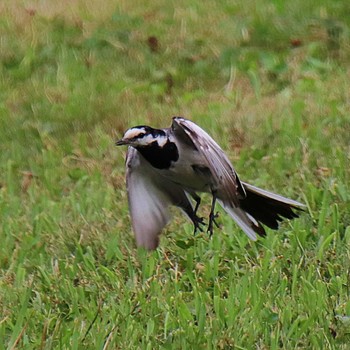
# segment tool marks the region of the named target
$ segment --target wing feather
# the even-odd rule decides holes
[[[156,170],[148,163],[136,149],[129,147],[127,155],[126,164],[127,172],[126,176],[129,207],[132,225],[136,240],[137,245],[144,247],[149,250],[156,249],[159,243],[159,235],[161,231],[170,219],[170,214],[169,209],[170,205],[175,205],[181,208],[190,216],[193,211],[192,206],[182,188],[158,174]]]
[[[224,209],[236,222],[251,240],[256,241],[257,237],[256,233],[262,236],[266,235],[265,231],[258,221],[257,221],[250,215],[240,208],[238,207],[233,207],[222,202],[222,201],[218,200],[219,203]]]
[[[172,129],[175,135],[188,144],[190,142],[194,145],[201,155],[206,160],[207,165],[211,172],[216,186],[213,190],[216,190],[219,198],[223,200],[225,203],[237,206],[239,205],[239,199],[245,198],[245,191],[240,181],[227,156],[218,144],[204,130],[194,123],[182,117],[174,117],[173,120]]]

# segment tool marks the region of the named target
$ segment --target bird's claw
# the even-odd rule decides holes
[[[194,236],[196,233],[198,229],[201,232],[203,232],[203,228],[199,225],[205,225],[204,219],[203,217],[199,217],[196,215],[195,215],[193,220],[194,228]]]

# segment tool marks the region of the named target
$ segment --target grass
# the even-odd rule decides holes
[[[53,3],[17,1],[1,5],[0,106],[0,349],[257,349],[350,349],[350,204],[349,31],[348,5],[346,1],[250,1],[240,4],[227,1],[199,3],[184,0],[176,3],[112,2],[82,2],[76,1]],[[257,242],[250,242],[236,225],[221,211],[221,226],[211,239],[205,234],[192,235],[192,227],[178,211],[162,236],[159,250],[151,253],[136,249],[130,227],[124,181],[124,150],[114,148],[114,141],[127,127],[141,123],[168,127],[174,114],[192,119],[212,134],[227,152],[243,180],[307,203],[308,212]],[[207,214],[210,201],[206,196],[201,213]]]

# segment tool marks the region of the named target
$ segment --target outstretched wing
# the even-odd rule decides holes
[[[149,250],[156,249],[159,243],[159,235],[164,227],[168,222],[170,218],[169,206],[174,205],[183,209],[189,217],[193,213],[193,209],[183,189],[160,175],[156,171],[142,156],[135,148],[129,147],[126,162],[126,177],[129,207],[133,230],[135,234],[137,245],[144,247]]]
[[[246,194],[244,188],[241,183],[227,156],[218,144],[204,130],[194,123],[182,117],[173,117],[172,130],[176,137],[186,144],[193,144],[201,155],[207,162],[207,166],[211,173],[216,186],[213,190],[217,191],[217,196],[225,203],[234,206],[239,206],[239,199],[245,198]]]

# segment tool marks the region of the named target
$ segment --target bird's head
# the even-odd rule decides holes
[[[155,142],[161,147],[167,142],[168,138],[166,134],[163,130],[158,129],[154,129],[148,126],[136,126],[129,129],[125,132],[123,138],[116,142],[117,146],[123,145],[127,145],[132,146],[136,148],[149,146]]]

